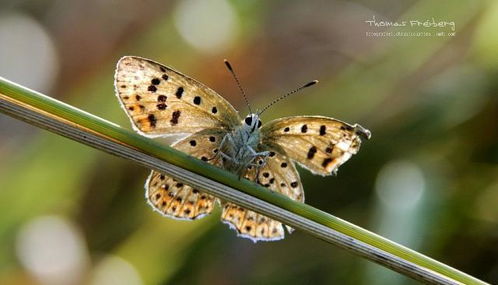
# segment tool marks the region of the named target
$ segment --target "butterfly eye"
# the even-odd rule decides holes
[[[249,117],[249,116],[245,118],[245,123],[249,126],[251,126],[252,122],[252,117]]]
[[[258,128],[261,128],[262,124],[262,123],[259,119],[258,121]]]

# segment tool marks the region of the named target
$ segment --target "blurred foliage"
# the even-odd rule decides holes
[[[456,3],[422,0],[388,1],[271,1],[210,0],[203,4],[198,0],[171,2],[156,1],[1,1],[0,9],[0,75],[50,95],[126,127],[130,125],[113,94],[114,65],[122,55],[140,55],[170,65],[212,87],[245,113],[246,109],[234,83],[224,68],[222,58],[230,58],[255,107],[262,107],[274,97],[314,78],[321,80],[319,85],[283,102],[264,115],[265,120],[291,115],[310,114],[330,116],[368,127],[374,135],[351,160],[341,168],[337,177],[318,177],[301,170],[307,203],[392,239],[491,283],[498,282],[498,48],[498,3],[491,1],[460,1]],[[148,171],[130,163],[0,115],[0,284],[109,284],[113,283],[144,284],[408,284],[413,282],[297,231],[282,241],[256,244],[236,237],[235,233],[219,222],[219,212],[194,223],[165,219],[154,213],[144,201],[143,184]],[[374,16],[380,21],[425,20],[435,19],[456,22],[456,36],[368,37],[367,31],[389,31],[394,29],[369,27],[365,22]],[[81,236],[83,252],[64,255],[64,235],[49,235],[53,225]],[[64,222],[41,227],[31,226],[46,216],[54,216]],[[32,244],[28,233],[50,238],[38,246],[54,250],[44,251]],[[48,260],[54,264],[46,273],[37,267],[37,260]],[[73,267],[58,265],[65,258],[80,258]],[[50,275],[65,275],[76,270],[73,280],[58,279]],[[403,31],[440,30],[404,27]]]

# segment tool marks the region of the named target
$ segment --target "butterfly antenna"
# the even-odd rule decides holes
[[[289,96],[293,94],[298,92],[303,89],[309,87],[318,83],[318,80],[314,80],[310,82],[288,93],[275,99],[269,104],[260,111],[258,115],[260,115],[270,107],[276,103]]]
[[[224,58],[224,62],[226,66],[234,78],[237,84],[237,85],[243,96],[250,113],[252,114],[251,108],[245,93],[241,85],[239,80],[234,71],[231,65],[226,58],[225,60]]]

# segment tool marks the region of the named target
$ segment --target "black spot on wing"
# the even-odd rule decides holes
[[[325,158],[322,163],[322,167],[326,168],[331,162],[332,164],[333,159],[331,158]]]
[[[184,91],[183,87],[179,87],[176,92],[175,94],[178,99],[179,99],[181,98]]]
[[[149,122],[151,127],[155,127],[157,122],[157,120],[155,116],[156,115],[150,114],[149,113],[148,118]]]
[[[314,155],[316,154],[317,150],[316,146],[312,146],[309,150],[307,156],[308,159],[313,159]]]
[[[181,111],[177,110],[172,113],[172,117],[170,121],[172,125],[174,125],[178,124],[180,115],[181,115]]]
[[[354,128],[348,125],[343,125],[339,128],[342,130],[345,130],[352,131]]]
[[[321,136],[325,135],[326,133],[326,126],[324,125],[323,124],[320,128],[319,133]]]
[[[301,131],[302,133],[306,133],[308,131],[308,127],[305,123],[303,126],[302,124]]]

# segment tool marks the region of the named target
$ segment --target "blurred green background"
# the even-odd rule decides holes
[[[373,135],[357,155],[341,168],[337,177],[318,177],[301,170],[308,204],[373,231],[491,283],[498,283],[498,1],[361,0],[351,1],[273,1],[251,0],[124,1],[110,0],[69,1],[61,0],[29,1],[0,0],[0,75],[131,129],[113,93],[114,65],[122,55],[137,55],[157,60],[193,77],[215,89],[245,114],[247,109],[222,61],[227,58],[233,63],[254,108],[266,105],[271,99],[315,78],[320,84],[280,103],[262,117],[266,121],[283,116],[308,114],[329,116],[368,127]],[[145,204],[143,184],[149,170],[34,127],[0,114],[0,284],[415,284],[410,280],[298,231],[282,241],[256,244],[238,237],[219,221],[219,211],[193,223],[162,218]],[[367,24],[374,16],[378,23],[407,20],[455,22],[454,35],[450,27],[378,27]],[[412,32],[408,35],[367,34],[367,32]]]

